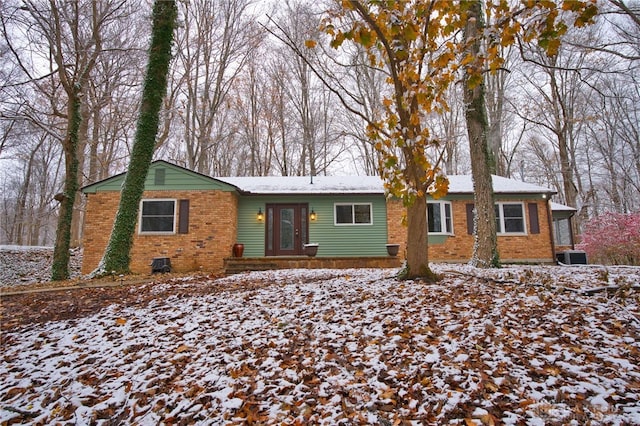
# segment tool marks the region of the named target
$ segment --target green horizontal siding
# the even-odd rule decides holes
[[[193,190],[209,190],[236,191],[233,186],[209,177],[163,162],[156,162],[151,165],[145,181],[145,191],[151,191],[182,190],[186,191]],[[83,189],[83,193],[92,193],[106,191],[121,191],[126,174],[121,174],[88,186]],[[156,183],[156,174],[158,170],[164,173],[164,183],[160,184]]]
[[[441,245],[446,243],[449,236],[447,235],[437,235],[429,234],[428,237],[428,244],[431,245]]]
[[[245,247],[244,255],[248,257],[260,257],[265,255],[265,244],[266,220],[261,222],[257,221],[257,213],[259,209],[266,213],[266,203],[308,203],[309,211],[314,210],[317,215],[317,221],[309,221],[309,242],[319,244],[318,257],[379,256],[386,256],[387,231],[386,216],[386,202],[383,195],[337,195],[331,196],[309,195],[307,196],[242,196],[239,203],[238,224],[238,242],[243,243]],[[334,203],[372,203],[372,225],[334,225]]]

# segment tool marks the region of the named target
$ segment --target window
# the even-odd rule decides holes
[[[452,226],[451,203],[447,202],[428,202],[427,208],[428,224],[428,229],[429,233],[453,234]]]
[[[568,246],[572,245],[571,230],[570,226],[571,226],[570,220],[567,218],[563,218],[559,219],[554,219],[553,222],[554,226],[554,230],[555,244],[559,246]]]
[[[334,207],[335,214],[334,216],[336,225],[348,225],[352,224],[363,225],[368,225],[372,224],[371,208],[371,204],[335,204]]]
[[[498,203],[495,205],[496,223],[496,228],[498,233],[509,234],[511,233],[516,234],[524,234],[525,232],[524,208],[522,203]]]
[[[140,221],[140,233],[175,233],[176,204],[176,200],[156,199],[151,200],[142,200],[141,204]]]

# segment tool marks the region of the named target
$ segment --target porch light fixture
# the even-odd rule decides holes
[[[309,217],[311,221],[315,221],[317,219],[317,215],[315,211],[314,210],[313,208],[310,213],[310,216]]]
[[[257,215],[257,219],[260,223],[261,222],[264,220],[264,215],[260,207],[258,212]]]

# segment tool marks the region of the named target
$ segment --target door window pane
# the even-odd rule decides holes
[[[294,208],[285,208],[280,210],[280,250],[294,250]]]
[[[303,245],[308,243],[307,226],[307,208],[303,206],[303,207],[300,208],[300,224],[301,244]]]
[[[273,238],[274,232],[274,210],[271,206],[267,210],[267,249],[268,253],[272,252],[274,248]]]

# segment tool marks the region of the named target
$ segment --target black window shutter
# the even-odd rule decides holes
[[[179,200],[179,213],[178,234],[187,234],[189,230],[189,200]]]
[[[469,202],[466,206],[467,228],[467,233],[472,236],[474,229],[474,204]]]
[[[530,227],[530,234],[539,234],[540,232],[538,213],[538,207],[537,203],[528,203],[528,208]]]

